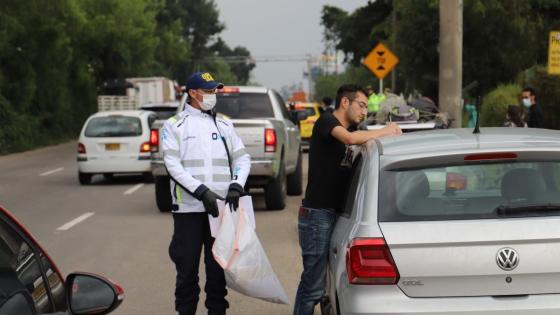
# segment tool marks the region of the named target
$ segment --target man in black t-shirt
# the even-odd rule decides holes
[[[342,85],[337,92],[335,109],[332,113],[325,113],[315,122],[310,143],[308,183],[304,201],[299,211],[298,224],[299,238],[302,254],[304,268],[298,288],[294,309],[294,315],[312,315],[315,306],[323,296],[324,292],[329,243],[336,219],[337,212],[341,207],[342,200],[349,178],[353,157],[351,145],[362,144],[371,139],[393,135],[401,135],[401,130],[395,123],[391,123],[382,129],[367,131],[348,131],[362,122],[367,114],[368,102],[367,94],[362,87],[355,85]]]

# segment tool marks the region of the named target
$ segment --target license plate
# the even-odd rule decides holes
[[[120,144],[118,143],[109,143],[105,144],[105,147],[106,151],[116,151],[120,149]]]

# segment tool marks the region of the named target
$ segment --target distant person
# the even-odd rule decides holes
[[[507,110],[506,117],[506,122],[504,123],[504,127],[527,127],[527,125],[522,119],[521,110],[519,106],[513,105],[509,105]]]
[[[468,114],[469,119],[468,120],[466,128],[474,128],[476,124],[477,110],[475,105],[471,103],[467,103],[465,106],[465,109]]]
[[[379,111],[380,107],[380,103],[384,101],[386,97],[386,95],[381,92],[377,95],[371,86],[367,86],[368,108],[368,116],[374,115]]]
[[[303,271],[297,292],[293,315],[312,315],[315,306],[322,298],[325,290],[326,272],[330,240],[337,216],[341,209],[344,196],[349,181],[353,157],[352,145],[362,144],[371,139],[387,136],[402,134],[398,124],[390,123],[380,130],[361,130],[350,132],[349,129],[358,125],[364,118],[367,113],[367,98],[366,91],[358,85],[342,85],[337,92],[334,113],[324,113],[315,123],[310,141],[308,182],[305,197],[299,210],[298,219],[298,230],[303,262]]]
[[[332,107],[332,98],[328,97],[323,97],[321,102],[319,110],[321,115],[327,112],[330,113],[331,113],[335,110]]]
[[[544,128],[544,117],[542,109],[536,102],[536,94],[533,88],[529,87],[525,87],[522,92],[522,102],[523,106],[529,110],[528,122],[528,127],[533,128]]]

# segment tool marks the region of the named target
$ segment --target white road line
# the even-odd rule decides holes
[[[90,217],[94,215],[94,213],[92,212],[88,212],[65,224],[56,229],[58,230],[56,231],[66,231],[83,221]]]
[[[142,183],[137,185],[136,185],[125,192],[124,191],[124,195],[129,195],[133,193],[144,186],[144,184]]]
[[[45,172],[39,175],[42,176],[47,176],[54,173],[59,172],[65,169],[62,167],[60,168],[59,168],[49,171]]]

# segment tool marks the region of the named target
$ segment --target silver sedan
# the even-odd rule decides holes
[[[322,304],[323,313],[332,314],[530,314],[560,314],[560,172],[560,131],[519,128],[483,128],[477,136],[469,129],[455,129],[419,132],[372,141],[363,146],[353,165],[353,175],[346,203],[333,232],[330,251],[327,295]]]

